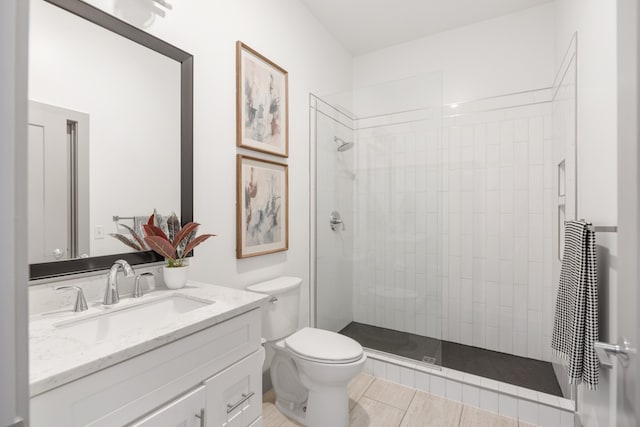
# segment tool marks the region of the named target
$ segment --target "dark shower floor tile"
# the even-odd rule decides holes
[[[459,371],[468,373],[562,397],[562,393],[553,370],[551,363],[450,342],[355,322],[352,322],[339,332],[356,340],[364,347],[393,354],[407,358],[422,361],[425,356],[436,359],[436,364]]]

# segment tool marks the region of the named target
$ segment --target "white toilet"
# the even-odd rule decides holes
[[[363,368],[366,358],[361,345],[351,338],[330,331],[306,327],[297,332],[301,279],[294,277],[282,277],[252,285],[246,288],[251,291],[270,295],[270,300],[263,308],[262,329],[266,353],[265,369],[270,367],[270,374],[276,397],[276,405],[283,414],[299,423],[312,427],[346,427],[349,423],[349,415],[347,385]]]

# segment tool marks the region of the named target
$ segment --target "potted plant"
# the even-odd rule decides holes
[[[143,224],[143,229],[145,234],[144,241],[149,248],[165,258],[166,263],[163,267],[164,280],[167,287],[171,289],[183,288],[187,280],[188,265],[185,261],[188,254],[197,246],[215,234],[203,234],[196,236],[197,230],[200,224],[194,222],[190,222],[181,227],[174,213],[167,220],[167,228],[169,232],[169,236],[160,227],[155,224],[155,220],[156,212],[154,211],[146,224]]]

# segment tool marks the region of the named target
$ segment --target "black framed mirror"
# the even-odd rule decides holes
[[[179,183],[180,217],[182,224],[193,220],[193,56],[186,52],[99,9],[80,0],[42,0],[47,3],[58,7],[95,25],[177,62],[179,66],[179,148],[180,158]],[[107,269],[118,259],[125,259],[132,265],[164,261],[162,257],[152,251],[142,251],[140,252],[127,252],[96,256],[82,257],[57,261],[34,263],[30,264],[30,280],[42,279]],[[150,200],[149,211],[154,208],[154,201]],[[143,175],[139,179],[148,178]],[[130,67],[136,67],[133,62]]]

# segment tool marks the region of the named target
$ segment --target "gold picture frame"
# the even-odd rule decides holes
[[[288,158],[288,72],[256,51],[240,41],[236,41],[236,146]]]
[[[242,155],[237,155],[237,197],[236,246],[237,258],[240,259],[288,250],[288,165],[268,160]]]

